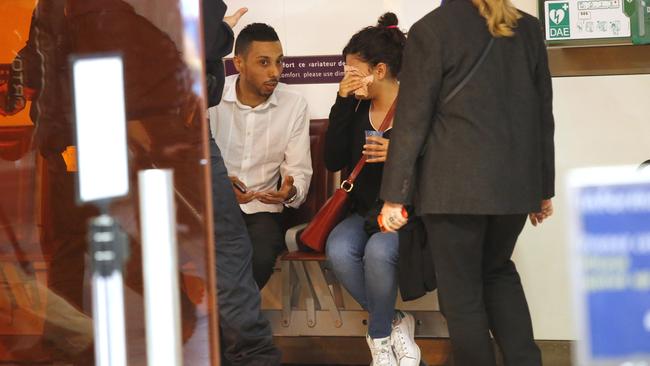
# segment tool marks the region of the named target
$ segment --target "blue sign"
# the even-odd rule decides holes
[[[639,362],[650,360],[650,174],[639,172],[632,168],[603,168],[577,171],[570,176],[570,197],[572,201],[573,225],[572,243],[574,256],[573,260],[578,310],[577,314],[581,327],[579,365],[620,365],[623,361],[635,366]]]

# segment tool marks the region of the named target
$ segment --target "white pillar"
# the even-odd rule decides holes
[[[177,366],[182,364],[178,270],[175,211],[172,170],[141,170],[138,175],[139,184],[143,270],[148,364],[153,365]]]

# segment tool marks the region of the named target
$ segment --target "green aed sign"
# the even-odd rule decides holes
[[[570,20],[570,8],[568,2],[555,2],[551,3],[548,3],[548,16],[547,21],[550,39],[566,39],[571,37]]]
[[[626,0],[548,0],[543,3],[544,13],[543,17],[545,25],[546,41],[560,41],[617,38],[621,39],[630,37],[630,18],[624,13],[623,4]],[[644,2],[649,0],[630,0]]]

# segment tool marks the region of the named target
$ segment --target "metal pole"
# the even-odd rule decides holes
[[[128,254],[126,235],[120,231],[113,218],[105,214],[90,220],[90,247],[92,266],[92,279],[93,283],[92,292],[96,366],[126,366],[125,322],[122,268]]]
[[[182,365],[179,289],[175,209],[172,170],[153,169],[142,171],[138,173],[142,242],[142,249],[147,345],[148,365],[164,365],[175,366]]]

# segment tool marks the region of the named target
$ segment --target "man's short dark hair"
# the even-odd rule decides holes
[[[235,55],[242,55],[246,53],[253,41],[264,42],[272,42],[279,41],[279,37],[273,27],[263,23],[253,23],[246,26],[239,34],[236,39],[235,46]]]

